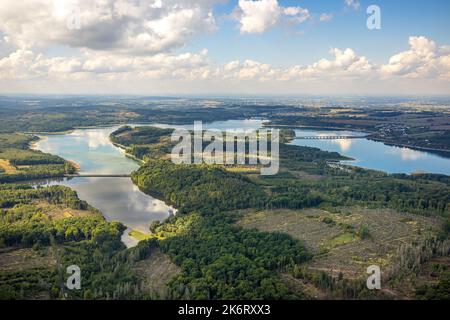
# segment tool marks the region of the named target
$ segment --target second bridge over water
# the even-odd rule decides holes
[[[325,136],[296,136],[295,139],[304,140],[338,140],[357,139],[363,139],[368,137],[366,136],[327,136],[323,135]]]
[[[70,178],[80,177],[89,178],[129,178],[132,176],[129,174],[66,174],[65,177]]]

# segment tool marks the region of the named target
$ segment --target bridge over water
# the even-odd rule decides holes
[[[101,178],[105,177],[110,178],[129,178],[132,176],[129,174],[88,174],[76,174],[70,175],[68,174],[64,176],[68,178],[82,177],[87,178]]]
[[[296,139],[305,140],[338,140],[357,139],[363,139],[368,137],[366,136],[298,136],[294,138]]]

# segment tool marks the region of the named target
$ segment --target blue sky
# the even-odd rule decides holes
[[[224,63],[231,60],[240,59],[244,57],[267,62],[275,65],[284,66],[297,63],[304,64],[311,63],[325,55],[330,47],[351,48],[369,55],[375,61],[379,63],[385,62],[387,57],[408,48],[408,37],[412,35],[425,36],[432,39],[438,43],[445,44],[450,43],[450,1],[444,0],[432,0],[428,1],[414,0],[388,0],[360,1],[361,9],[357,11],[347,8],[343,0],[328,0],[324,1],[312,0],[287,0],[278,2],[284,6],[300,6],[306,8],[316,17],[323,13],[333,13],[333,19],[327,23],[307,22],[290,29],[281,27],[275,28],[263,34],[239,34],[239,27],[235,21],[226,18],[235,8],[237,1],[231,1],[226,4],[215,7],[215,12],[219,19],[219,30],[215,33],[198,37],[185,48],[195,50],[206,47],[216,59]],[[371,31],[366,28],[366,8],[372,4],[380,5],[382,16],[382,30]]]
[[[0,93],[56,93],[217,94],[336,94],[450,94],[450,1],[446,0],[171,0],[1,0],[0,5]],[[378,5],[381,11],[381,30],[371,30],[366,27],[366,8],[371,5]]]

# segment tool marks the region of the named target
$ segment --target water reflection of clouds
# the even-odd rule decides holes
[[[128,201],[127,205],[131,211],[144,213],[147,212],[151,212],[154,214],[161,214],[168,213],[168,207],[164,204],[158,204],[158,200],[152,198],[147,196],[143,197],[142,193],[133,185],[131,192],[128,193]]]
[[[339,146],[341,152],[346,152],[350,151],[353,144],[353,141],[350,139],[341,139],[337,140],[330,140],[330,142]]]
[[[162,221],[169,217],[169,211],[177,212],[173,208],[165,204],[164,202],[147,195],[143,193],[133,184],[129,178],[76,178],[64,183],[68,186],[76,190],[81,198],[100,210],[109,221],[114,220],[122,222],[126,226],[140,231],[144,233],[149,233],[148,229],[151,221],[157,220]]]
[[[82,174],[126,174],[131,172],[139,167],[137,163],[129,158],[124,156],[125,151],[116,147],[109,141],[109,134],[117,128],[112,126],[111,128],[91,129],[81,129],[75,130],[68,134],[62,135],[47,136],[37,143],[35,148],[44,152],[55,154],[72,161],[80,165]]]
[[[133,211],[151,212],[153,215],[156,214],[162,218],[167,218],[169,214],[169,209],[176,213],[176,210],[166,204],[162,201],[146,195],[142,193],[136,185],[131,184],[132,188],[132,192],[129,193],[129,200],[132,205]]]
[[[55,153],[55,150],[56,152],[58,148],[51,143],[50,142],[47,136],[40,136],[40,140],[36,142],[37,143],[31,145],[31,149],[34,150],[39,150],[43,152],[51,153]]]
[[[424,159],[428,156],[426,154],[420,151],[415,150],[406,148],[400,148],[394,147],[396,148],[390,149],[386,153],[393,155],[400,156],[400,158],[404,161],[415,161],[423,159]]]
[[[324,139],[323,141],[330,144],[337,145],[342,153],[350,151],[353,144],[353,140],[351,139]],[[325,137],[335,137],[352,135],[351,132],[341,132],[337,133],[331,132],[316,132],[312,131],[310,135],[312,136]],[[302,136],[310,136],[307,134],[302,134],[304,135],[299,135]]]
[[[206,122],[202,124],[204,130],[212,129],[221,130],[234,130],[251,129],[256,130],[262,128],[263,124],[270,122],[266,120],[254,119],[246,119],[244,120],[234,120],[218,121],[211,123]],[[181,125],[177,125],[157,123],[147,124],[150,126],[154,126],[159,128],[168,129],[180,129],[193,130],[194,128],[193,124]]]
[[[57,152],[58,148],[57,146],[54,146],[46,140],[44,140],[42,141],[37,143],[32,149],[36,150],[40,150],[43,152],[54,154]]]
[[[111,145],[111,143],[109,139],[109,131],[108,131],[101,129],[99,130],[77,130],[74,137],[76,141],[77,140],[82,141],[87,144],[90,149],[98,149],[98,148]]]

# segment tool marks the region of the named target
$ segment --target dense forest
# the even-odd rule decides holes
[[[273,177],[261,177],[259,180],[262,185],[270,189],[272,196],[268,207],[275,208],[295,208],[310,207],[316,205],[330,206],[351,205],[361,205],[375,207],[386,207],[408,212],[426,215],[437,215],[450,218],[450,184],[426,180],[419,177],[412,179],[402,179],[370,172],[361,173],[358,169],[345,175],[338,174],[329,176],[318,181],[306,181],[297,179],[292,175],[283,174]],[[314,174],[320,170],[313,170]]]
[[[154,144],[160,142],[160,139],[164,137],[168,139],[174,130],[172,129],[162,129],[154,127],[149,126],[143,127],[137,127],[134,129],[128,126],[122,126],[122,127],[113,132],[110,136],[112,142],[117,143],[121,145],[127,146],[136,145],[143,145]]]
[[[110,134],[110,140],[116,145],[120,147],[126,148],[128,154],[139,159],[144,160],[148,157],[159,158],[171,152],[172,146],[170,139],[173,129],[162,129],[154,127],[144,127],[140,126],[135,128],[134,129],[128,126],[123,126]]]
[[[182,233],[161,242],[161,249],[170,255],[174,262],[182,267],[183,272],[172,280],[170,286],[173,297],[179,299],[275,299],[298,298],[290,293],[286,286],[277,276],[277,272],[286,269],[290,265],[300,264],[308,260],[310,256],[301,244],[286,234],[264,233],[253,230],[246,230],[234,226],[232,214],[218,214],[207,217],[193,214],[190,218],[191,222],[190,227],[186,233]],[[172,227],[170,223],[159,227],[159,231],[164,233],[164,229]]]
[[[247,178],[237,173],[231,173],[218,166],[176,165],[168,160],[154,160],[149,162],[143,167],[132,175],[133,182],[142,190],[150,194],[154,194],[164,199],[169,203],[174,205],[180,209],[181,213],[187,213],[193,211],[199,211],[203,213],[218,213],[222,211],[252,207],[258,207],[264,204],[265,197],[264,192]]]
[[[41,245],[49,245],[52,239],[59,243],[94,239],[101,235],[106,224],[103,218],[97,213],[95,209],[89,206],[86,202],[79,199],[75,191],[63,186],[39,187],[35,188],[30,186],[0,185],[0,207],[1,211],[0,224],[0,243],[7,246],[16,246],[16,245],[28,247],[36,244]],[[91,214],[87,217],[80,218],[76,217],[67,218],[59,217],[55,219],[51,216],[45,213],[45,207],[37,205],[43,203],[48,206],[57,206],[76,210],[87,211]],[[122,227],[116,227],[111,223],[112,227],[118,230],[116,236],[120,235],[120,231]]]

